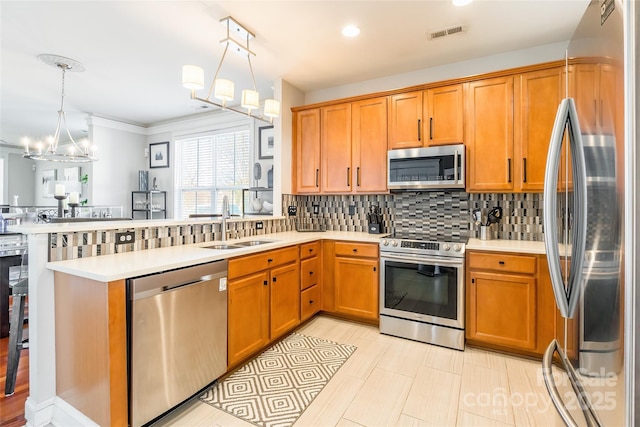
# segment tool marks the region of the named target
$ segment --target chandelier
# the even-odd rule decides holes
[[[80,63],[72,59],[56,55],[42,54],[37,57],[47,64],[55,67],[61,70],[62,74],[62,81],[61,104],[58,113],[58,119],[56,128],[54,134],[47,137],[44,143],[38,140],[31,146],[31,142],[27,137],[23,138],[24,152],[22,157],[37,160],[43,160],[47,161],[81,163],[95,161],[98,159],[95,155],[96,147],[91,147],[87,139],[84,139],[78,143],[72,137],[66,121],[66,115],[64,109],[64,104],[65,90],[64,86],[65,80],[65,75],[66,71],[81,72],[85,70],[84,66]],[[61,134],[64,128],[69,141],[63,146],[59,145]]]
[[[193,65],[184,65],[182,72],[182,82],[184,87],[191,90],[191,99],[196,100],[269,123],[272,123],[274,117],[278,117],[280,113],[280,102],[274,99],[265,99],[262,116],[252,115],[252,111],[260,108],[259,94],[256,89],[255,79],[250,57],[256,54],[249,49],[249,41],[256,36],[233,18],[229,16],[220,20],[220,23],[226,26],[226,38],[220,41],[224,46],[224,50],[206,98],[196,97],[196,90],[204,89],[204,71],[201,67]],[[224,60],[229,47],[237,53],[247,58],[253,84],[253,89],[243,89],[240,106],[246,110],[242,110],[226,104],[234,99],[234,83],[230,80],[218,78]],[[220,102],[211,99],[212,94]]]

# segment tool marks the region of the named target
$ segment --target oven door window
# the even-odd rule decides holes
[[[458,268],[426,264],[417,264],[387,261],[385,265],[385,275],[384,308],[389,309],[455,320],[457,320],[458,304],[457,292]]]

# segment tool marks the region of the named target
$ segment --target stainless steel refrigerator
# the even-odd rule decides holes
[[[544,190],[544,223],[547,258],[556,304],[556,337],[549,345],[543,359],[543,375],[546,387],[561,418],[568,425],[633,425],[633,395],[629,373],[633,371],[635,353],[628,351],[635,340],[635,322],[624,320],[633,312],[634,276],[626,264],[635,262],[626,249],[635,247],[636,239],[628,233],[634,228],[628,213],[635,199],[630,190],[634,185],[635,170],[630,170],[628,159],[634,155],[635,137],[629,130],[635,122],[635,100],[627,92],[632,89],[628,83],[635,72],[630,56],[625,54],[634,35],[628,22],[634,22],[634,4],[615,0],[593,0],[588,6],[568,46],[566,64],[566,97],[559,106],[549,147]]]

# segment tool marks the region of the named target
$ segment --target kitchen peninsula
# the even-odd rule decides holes
[[[61,425],[127,425],[126,279],[163,271],[322,240],[332,240],[376,244],[380,236],[357,232],[294,232],[284,218],[259,219],[264,228],[257,231],[252,225],[254,220],[230,220],[227,227],[242,238],[229,240],[227,244],[259,239],[268,243],[232,249],[204,249],[221,240],[219,221],[196,220],[184,221],[161,220],[117,222],[59,224],[28,224],[10,227],[12,231],[28,235],[30,290],[30,367],[29,376],[30,394],[26,402],[25,415],[30,425],[43,425],[53,421]],[[136,242],[116,246],[113,240],[117,233],[132,231]],[[65,283],[66,296],[61,298],[59,283]],[[60,330],[62,323],[71,330]]]

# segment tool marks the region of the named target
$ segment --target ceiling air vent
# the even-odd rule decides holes
[[[466,32],[466,28],[464,26],[458,25],[460,26],[455,26],[448,28],[435,31],[430,33],[429,35],[429,39],[432,40],[445,37],[446,36],[463,33]]]

